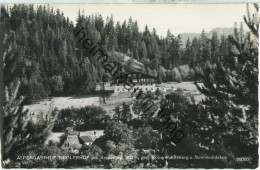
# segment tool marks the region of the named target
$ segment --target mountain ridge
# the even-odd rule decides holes
[[[232,35],[234,30],[234,27],[218,27],[214,28],[207,32],[205,32],[207,37],[210,38],[211,38],[213,33],[216,32],[217,32],[218,36],[218,38],[220,38],[222,34],[223,35],[227,37],[228,35]],[[202,34],[200,33],[180,33],[182,34],[178,34],[180,35],[182,40],[182,44],[185,45],[187,40],[189,39],[187,38],[189,38],[191,42],[193,38],[198,37]]]

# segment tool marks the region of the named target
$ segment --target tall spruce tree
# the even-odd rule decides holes
[[[205,123],[199,122],[198,127],[200,131],[200,145],[207,148],[215,153],[221,153],[229,158],[226,165],[232,167],[248,167],[253,168],[257,167],[258,157],[257,149],[258,147],[258,143],[257,139],[258,135],[257,129],[258,125],[258,44],[258,29],[259,19],[255,13],[252,18],[248,9],[248,14],[244,19],[252,34],[249,34],[244,38],[237,36],[230,36],[229,39],[231,46],[229,56],[224,61],[217,63],[216,67],[212,66],[209,66],[204,69],[204,74],[199,75],[202,77],[203,87],[196,83],[197,88],[206,96],[205,100],[203,102],[205,109],[203,109]],[[236,159],[239,157],[251,157],[250,161],[239,164]],[[258,5],[254,5],[257,12],[258,12]]]
[[[19,153],[32,150],[36,147],[42,146],[49,132],[53,125],[53,120],[56,114],[50,114],[50,119],[46,120],[41,116],[42,121],[38,122],[38,124],[34,124],[30,119],[28,115],[28,112],[23,110],[23,104],[25,97],[20,95],[20,88],[25,75],[27,63],[23,55],[19,55],[13,51],[19,48],[19,45],[16,40],[17,34],[9,28],[5,26],[7,26],[9,21],[8,20],[9,17],[6,17],[5,8],[1,6],[1,12],[5,17],[1,18],[1,29],[4,33],[5,38],[3,42],[3,48],[6,50],[3,56],[4,84],[3,82],[4,92],[4,103],[3,108],[4,112],[3,117],[3,137],[2,141],[3,165],[4,167],[9,168],[16,166],[17,156]],[[52,107],[49,109],[52,110]],[[12,44],[10,47],[10,43]]]

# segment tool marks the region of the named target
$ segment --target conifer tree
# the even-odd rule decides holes
[[[213,32],[211,40],[211,62],[215,63],[217,60],[218,55],[219,57],[219,44],[220,46],[217,32]]]
[[[117,105],[114,110],[114,113],[113,118],[119,122],[122,118],[122,113],[121,109],[119,105]]]
[[[228,160],[229,165],[235,167],[237,157],[248,156],[253,159],[249,162],[243,164],[244,166],[254,168],[257,166],[258,156],[257,152],[258,144],[257,138],[258,134],[257,130],[258,124],[258,44],[258,29],[259,19],[254,15],[253,20],[251,17],[248,9],[248,15],[244,19],[252,34],[248,34],[240,43],[241,38],[238,36],[230,36],[229,40],[232,46],[229,55],[225,61],[217,63],[216,67],[212,66],[206,67],[203,74],[200,75],[203,82],[203,86],[196,84],[197,88],[207,97],[203,102],[204,107],[203,112],[206,116],[205,124],[199,123],[199,127],[201,135],[201,139],[200,144],[209,148],[214,152],[218,153],[220,152],[228,156],[229,162]],[[254,5],[257,12],[258,12],[258,5]],[[242,165],[237,165],[238,168]]]
[[[1,25],[1,29],[4,33],[5,37],[3,44],[4,49],[6,50],[3,56],[4,84],[3,83],[4,91],[4,104],[3,111],[4,109],[3,120],[3,137],[2,141],[3,145],[2,151],[3,155],[3,166],[10,168],[17,165],[14,162],[16,161],[18,153],[21,152],[21,149],[27,149],[29,152],[35,145],[42,146],[49,132],[53,125],[53,121],[50,121],[55,118],[55,114],[50,114],[51,119],[47,121],[43,120],[36,125],[30,120],[28,116],[28,112],[23,109],[24,101],[24,96],[21,96],[19,91],[26,71],[26,63],[23,63],[20,55],[12,56],[13,51],[7,50],[6,49],[10,48],[17,49],[17,42],[11,44],[15,45],[10,47],[9,46],[9,42],[16,36],[14,32],[4,26],[9,25],[5,23],[8,22],[7,18],[1,18],[2,22]],[[4,7],[1,7],[1,13],[5,11]],[[17,41],[14,38],[13,41]],[[50,108],[51,111],[54,108]]]
[[[123,101],[122,108],[122,118],[123,122],[127,122],[131,120],[132,119],[132,115],[130,111],[130,105],[129,105],[124,102]]]

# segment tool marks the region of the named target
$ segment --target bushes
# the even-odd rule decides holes
[[[171,74],[173,81],[176,81],[180,83],[181,81],[182,83],[182,80],[181,75],[179,71],[176,67],[172,70]]]
[[[61,131],[65,130],[66,127],[71,127],[69,126],[75,127],[76,130],[85,130],[102,129],[104,128],[107,121],[106,120],[107,117],[105,116],[106,112],[102,107],[96,106],[85,106],[87,107],[79,108],[70,108],[62,109],[59,114],[57,119],[55,122],[54,126],[53,131]]]
[[[160,95],[161,97],[162,93],[159,89],[158,87],[155,92],[155,95],[159,97]]]
[[[115,107],[114,111],[115,113],[113,117],[113,119],[119,122],[120,121],[124,122],[125,123],[131,120],[132,119],[132,115],[130,111],[130,105],[129,105],[124,102],[123,102],[121,106],[121,108],[119,105]]]
[[[148,125],[148,126],[143,127],[139,128],[133,132],[134,139],[136,139],[134,144],[136,148],[155,148],[160,138],[160,134],[159,133],[154,131],[152,127]]]
[[[55,94],[63,92],[63,87],[64,83],[61,76],[59,74],[58,76],[54,75],[55,76],[50,77],[49,82],[52,95],[53,94]]]
[[[182,78],[182,80],[188,80],[189,76],[189,66],[187,65],[182,65],[184,66],[180,66],[179,69],[180,74]]]
[[[21,93],[25,95],[26,97],[26,101],[24,101],[28,104],[30,104],[38,101],[48,96],[48,95],[42,83],[37,82],[35,81],[36,82],[31,82],[25,85],[22,85],[21,88]]]
[[[197,77],[196,78],[195,73],[201,73],[203,72],[200,66],[197,66],[193,68],[190,68],[189,65],[183,65],[178,67],[174,67],[171,71],[166,71],[166,77],[164,82],[179,82],[179,83],[183,81],[191,81],[199,79],[199,77]]]

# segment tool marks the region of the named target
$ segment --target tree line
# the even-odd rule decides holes
[[[78,44],[74,37],[73,32],[82,28],[86,28],[87,37],[91,39],[95,44],[99,44],[107,52],[111,52],[115,51],[124,53],[144,64],[145,68],[143,72],[158,77],[158,83],[170,81],[177,81],[198,79],[195,72],[202,72],[202,68],[220,61],[228,55],[228,50],[229,42],[225,36],[219,35],[214,31],[212,37],[208,38],[203,30],[199,38],[195,37],[193,40],[188,39],[185,45],[182,43],[180,35],[174,36],[169,30],[166,37],[159,37],[154,28],[152,31],[146,26],[144,31],[139,30],[138,23],[130,17],[129,20],[122,23],[114,21],[113,16],[107,17],[105,21],[102,16],[98,14],[86,16],[79,11],[75,26],[60,10],[54,11],[53,7],[39,5],[36,7],[33,5],[16,4],[11,7],[5,8],[4,13],[6,19],[6,26],[4,44],[5,56],[8,62],[12,63],[15,58],[16,62],[14,67],[5,67],[7,72],[12,72],[14,76],[21,77],[21,87],[20,94],[26,96],[27,103],[30,103],[51,95],[56,95],[82,93],[90,93],[94,91],[97,82],[111,81],[112,77],[106,70],[99,65],[95,58],[88,54],[81,44]],[[5,76],[4,79],[10,89],[14,86],[10,80],[10,77]],[[239,36],[244,36],[243,27],[235,32]]]
[[[151,158],[155,154],[161,156],[202,154],[200,155],[214,155],[221,154],[229,158],[225,160],[193,160],[189,161],[183,160],[157,161],[150,159],[145,161],[139,160],[107,160],[101,163],[109,168],[115,167],[124,168],[136,168],[140,167],[151,168],[158,167],[177,168],[224,168],[228,167],[235,168],[256,168],[258,164],[258,130],[258,55],[259,37],[258,33],[259,25],[258,11],[259,6],[254,4],[256,12],[252,16],[247,6],[247,16],[244,16],[245,23],[249,27],[251,34],[244,35],[242,31],[234,30],[234,35],[225,40],[224,53],[220,52],[216,57],[216,62],[205,46],[191,55],[197,59],[200,50],[202,58],[211,58],[212,60],[200,62],[201,71],[195,73],[203,85],[196,83],[197,87],[201,93],[205,95],[205,99],[197,105],[191,98],[179,93],[172,93],[165,96],[166,100],[171,101],[175,106],[167,110],[172,120],[182,126],[188,134],[176,147],[170,145],[170,139],[164,132],[158,141],[154,137],[149,145],[155,144],[156,153],[138,153],[134,146],[135,142],[140,144],[147,142],[138,137],[136,142],[132,136],[144,131],[148,132],[144,136],[152,136],[154,131],[143,127],[133,134],[133,128],[122,122],[128,121],[129,108],[122,105],[122,110],[118,108],[118,116],[113,117],[118,121],[109,123],[104,130],[104,135],[95,141],[91,148],[85,151],[87,155],[104,156],[128,156],[145,155]],[[74,78],[84,77],[94,80],[93,73],[89,77],[81,72],[85,68],[103,76],[102,70],[96,70],[95,60],[83,57],[81,47],[72,48],[74,43],[73,36],[69,30],[73,31],[74,25],[64,18],[60,12],[55,13],[49,8],[39,6],[35,12],[33,6],[19,5],[14,5],[11,9],[1,8],[1,20],[6,17],[5,38],[3,42],[4,52],[3,58],[4,84],[4,108],[3,153],[4,167],[65,167],[82,165],[72,160],[61,162],[56,160],[36,161],[16,161],[17,155],[55,155],[60,154],[59,148],[52,146],[44,146],[44,142],[53,126],[57,115],[54,111],[50,121],[34,124],[26,119],[26,112],[21,111],[24,104],[24,93],[28,87],[33,92],[28,92],[29,95],[37,95],[42,98],[42,93],[46,93],[46,87],[61,89],[56,80],[58,76],[64,82],[63,89],[73,89],[76,85],[80,91],[82,79],[78,80],[79,84],[73,85],[74,80],[66,82],[63,76],[75,73]],[[96,122],[94,113],[99,112],[103,116],[103,111],[98,108],[84,108],[74,113],[90,112],[92,117],[87,118],[86,123],[91,120]],[[107,25],[98,20],[92,35],[102,38],[102,31],[108,29]],[[141,113],[138,100],[134,109],[137,115],[144,119],[143,124],[147,125],[152,118],[147,118]],[[92,17],[87,17],[79,15],[77,23],[90,23]],[[236,160],[240,157],[251,157],[250,161],[241,163]],[[86,81],[84,90],[91,90],[93,81]],[[95,164],[88,159],[83,165],[96,166],[100,165],[100,161]],[[147,34],[148,30],[138,35],[145,37],[155,37],[151,33]],[[49,41],[56,47],[61,43],[67,48],[55,48],[48,45]],[[47,83],[55,73],[55,77],[53,86]],[[65,52],[75,56],[66,58],[61,54]],[[46,32],[47,28],[53,32],[54,37],[49,36]],[[117,48],[109,42],[107,48]],[[71,41],[61,38],[63,36],[71,37]],[[52,50],[51,55],[40,55]],[[163,132],[163,127],[158,127],[159,132]],[[45,61],[51,61],[56,65],[51,65]],[[78,63],[83,58],[88,61]],[[191,69],[193,64],[186,63]],[[104,38],[109,41],[117,39]],[[117,50],[122,47],[121,41]],[[162,64],[165,69],[169,69],[166,65]],[[144,42],[143,47],[149,49]],[[95,79],[101,81],[102,76]],[[46,59],[52,55],[52,60]],[[72,66],[76,70],[69,70]],[[43,37],[49,40],[43,41]],[[125,115],[122,120],[121,115]]]

